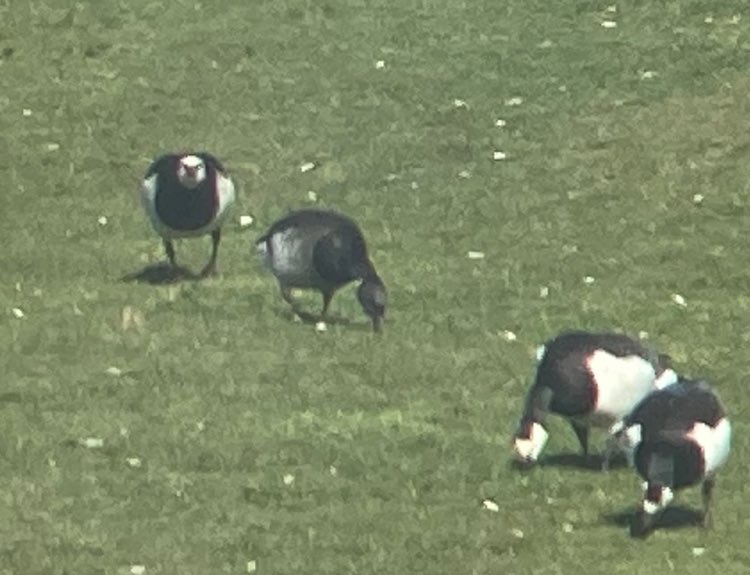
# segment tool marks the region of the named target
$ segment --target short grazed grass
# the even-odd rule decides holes
[[[405,574],[744,573],[750,559],[745,375],[750,367],[745,236],[750,222],[750,15],[742,1],[618,2],[569,1],[343,0],[92,1],[0,1],[0,253],[2,320],[0,332],[0,574],[125,574],[142,565],[146,574],[245,573],[253,560],[258,573]],[[733,413],[734,453],[719,482],[713,531],[681,525],[637,543],[627,538],[627,514],[638,497],[639,480],[625,468],[605,474],[560,464],[553,455],[576,451],[575,439],[563,422],[553,421],[546,465],[522,475],[509,467],[509,442],[532,374],[534,349],[543,339],[566,327],[648,332],[650,341],[672,354],[682,372],[710,377]],[[373,337],[350,289],[336,296],[333,311],[355,321],[322,334],[291,320],[273,281],[254,258],[252,242],[264,227],[291,208],[309,205],[308,190],[317,193],[320,205],[345,211],[360,221],[392,300],[384,337]],[[221,278],[159,287],[120,282],[120,277],[164,256],[136,200],[137,182],[153,156],[169,149],[209,148],[225,161],[240,187],[239,201],[220,252]],[[178,258],[196,268],[208,257],[208,240],[179,243]],[[678,501],[689,508],[699,505],[699,493],[689,490]],[[253,214],[255,225],[240,229],[240,214]],[[498,502],[497,514],[481,508],[485,497]],[[98,449],[80,446],[88,438],[104,440]],[[683,295],[686,307],[673,304],[671,294]]]

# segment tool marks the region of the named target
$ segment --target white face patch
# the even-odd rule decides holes
[[[188,188],[193,188],[206,179],[206,170],[205,165],[202,159],[193,155],[188,155],[180,159],[177,175],[179,180],[182,185]]]
[[[654,502],[646,498],[646,494],[648,483],[643,483],[644,494],[644,498],[642,502],[642,509],[646,514],[653,515],[664,509],[671,503],[674,498],[673,491],[668,487],[662,487],[659,499],[659,501]]]
[[[548,439],[548,433],[542,425],[534,421],[531,426],[531,431],[529,439],[520,438],[516,438],[514,442],[514,451],[516,456],[520,461],[525,462],[529,461],[536,462]]]
[[[731,446],[731,424],[727,418],[722,418],[714,428],[702,422],[696,422],[691,430],[687,433],[687,437],[694,442],[701,448],[704,458],[705,476],[711,476],[725,463],[728,458]]]

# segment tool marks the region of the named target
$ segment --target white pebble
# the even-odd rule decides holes
[[[105,373],[108,375],[115,377],[122,375],[122,370],[114,366],[113,366],[106,368]]]
[[[314,169],[316,167],[314,163],[312,162],[305,162],[307,163],[303,163],[300,167],[300,171],[303,173],[307,172]]]
[[[672,294],[671,299],[675,304],[679,306],[684,307],[687,305],[685,299],[682,295],[678,294]]]
[[[467,106],[467,102],[461,99],[454,99],[453,104],[455,108],[466,108]]]
[[[606,20],[601,22],[601,26],[608,29],[612,29],[617,27],[617,22],[610,20]]]
[[[707,550],[703,547],[693,547],[692,550],[692,555],[696,557],[702,556],[705,552]]]
[[[617,11],[617,6],[615,5],[611,5],[606,8],[606,12],[611,13],[616,13]]]
[[[307,192],[307,197],[310,202],[317,202],[317,198],[318,200],[317,194],[313,191],[311,190]]]
[[[504,330],[502,333],[503,337],[508,341],[516,341],[517,339],[517,335],[513,332],[509,330]]]
[[[202,420],[197,422],[196,426],[197,430],[201,432],[205,431],[206,427],[205,421]]]
[[[56,143],[48,143],[47,146],[47,150],[51,152],[56,151],[58,151],[60,148],[60,144]]]
[[[143,565],[133,565],[130,567],[130,571],[131,575],[142,575],[146,572],[146,567]]]
[[[469,259],[475,259],[473,260],[480,259],[484,259],[485,255],[483,252],[479,251],[469,251],[467,255]]]
[[[523,98],[522,98],[518,96],[507,99],[505,102],[505,105],[511,107],[518,106],[522,104],[523,102]]]
[[[327,330],[327,324],[323,321],[318,321],[315,325],[315,331],[320,333],[328,331]]]
[[[467,179],[471,177],[471,173],[467,170],[461,170],[463,171],[459,172],[458,176],[463,179]]]
[[[239,219],[239,223],[241,227],[246,227],[251,226],[254,220],[252,216],[246,215],[242,215]]]
[[[335,466],[331,465],[329,469],[329,471],[332,476],[336,476],[338,471],[337,472],[337,468]]]
[[[539,48],[543,48],[543,49],[552,47],[554,45],[552,41],[548,39],[546,39],[538,45]]]
[[[701,194],[694,194],[692,200],[695,205],[700,205],[702,204],[704,200],[704,196]]]
[[[99,448],[103,447],[104,444],[104,440],[100,438],[93,438],[89,437],[91,438],[86,438],[81,441],[81,443],[84,447],[92,449]]]
[[[547,286],[541,286],[540,289],[539,294],[541,298],[547,298],[549,295],[549,287]]]
[[[254,573],[257,569],[257,565],[255,560],[252,560],[247,562],[247,566],[246,567],[247,573]]]
[[[283,477],[283,483],[288,486],[292,484],[293,483],[295,479],[294,475],[290,474],[285,474]]]
[[[507,124],[506,120],[502,119],[497,119],[495,122],[495,126],[498,127],[505,127]]]
[[[708,16],[704,18],[704,23],[709,24],[713,23],[714,22],[714,18],[712,16]]]
[[[419,187],[419,186],[418,182],[414,181],[413,180],[410,184],[411,189],[413,190],[417,190]]]
[[[730,23],[733,24],[737,24],[740,22],[741,18],[741,16],[739,15],[735,15],[731,18]]]
[[[499,507],[497,503],[489,499],[485,499],[482,503],[484,509],[486,509],[493,512],[499,512]]]
[[[583,282],[588,285],[590,285],[594,283],[595,282],[595,278],[591,276],[586,276],[583,278]]]
[[[569,523],[566,522],[565,524],[564,522],[562,528],[565,533],[572,533],[574,529],[573,525]]]
[[[142,462],[140,458],[136,457],[130,457],[126,458],[126,463],[127,463],[129,467],[134,468],[139,468],[142,466]]]
[[[108,221],[107,217],[105,216],[100,216],[97,221],[99,225],[103,226],[107,225]]]
[[[384,69],[386,65],[384,60],[378,60],[377,62],[376,60],[375,67],[377,69]]]
[[[28,117],[32,115],[32,111],[29,109],[23,109],[22,112],[23,116]]]
[[[493,159],[496,160],[504,160],[507,158],[507,154],[503,152],[499,151],[495,151],[493,154]]]
[[[639,339],[647,339],[649,338],[649,334],[647,331],[641,330],[638,334]]]
[[[25,317],[25,313],[19,308],[13,308],[11,311],[16,318],[20,319]]]
[[[640,75],[641,79],[652,79],[656,77],[657,73],[655,71],[649,70],[645,70],[647,71],[643,71]]]
[[[517,528],[513,528],[511,531],[512,534],[517,538],[521,539],[525,536],[524,535],[523,531]]]

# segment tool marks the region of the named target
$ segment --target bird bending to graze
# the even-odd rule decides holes
[[[652,531],[659,515],[671,502],[676,491],[702,482],[703,526],[709,526],[711,519],[711,502],[717,470],[726,462],[730,452],[731,426],[724,407],[714,391],[705,381],[680,378],[678,382],[650,394],[624,419],[614,436],[632,453],[630,458],[642,480],[644,493],[631,523],[631,536],[644,537]]]
[[[149,167],[141,184],[141,200],[155,230],[161,236],[169,262],[174,269],[176,265],[173,239],[195,237],[210,234],[212,239],[212,252],[209,260],[201,272],[201,278],[215,274],[217,270],[216,264],[221,235],[221,227],[235,201],[235,187],[220,161],[212,155],[204,152],[181,154],[171,153],[160,156]]]
[[[545,423],[547,414],[552,413],[568,418],[584,454],[588,456],[590,427],[609,427],[627,415],[639,401],[652,391],[676,380],[676,374],[668,365],[668,356],[658,354],[628,336],[615,333],[593,333],[581,331],[562,332],[539,348],[537,356],[538,361],[534,383],[528,393],[523,413],[514,437],[514,453],[519,462],[530,465],[536,462],[549,437]],[[604,454],[603,467],[608,468],[611,452],[609,448]]]
[[[323,303],[321,318],[326,318],[330,303],[336,291],[343,286],[355,280],[361,280],[356,294],[365,313],[372,321],[373,329],[377,332],[381,330],[387,302],[386,290],[369,257],[366,243],[361,231],[355,222],[347,216],[328,210],[305,209],[290,213],[277,221],[257,240],[256,245],[266,265],[278,280],[282,296],[299,316],[300,312],[292,296],[292,288],[314,289],[322,293]]]

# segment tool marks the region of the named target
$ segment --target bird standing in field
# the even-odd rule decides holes
[[[615,437],[625,449],[630,450],[630,459],[643,481],[644,494],[631,523],[631,536],[644,537],[652,530],[659,515],[671,502],[676,490],[702,483],[703,512],[703,526],[709,527],[712,495],[717,471],[726,461],[730,453],[731,426],[724,407],[711,387],[705,381],[680,378],[678,382],[652,393],[642,400],[624,420],[615,433]]]
[[[221,227],[235,201],[235,187],[220,161],[212,155],[204,152],[182,154],[171,153],[160,156],[149,167],[141,184],[141,201],[156,232],[161,236],[170,265],[176,268],[173,239],[195,237],[210,234],[212,239],[212,252],[209,260],[200,273],[200,278],[216,274],[217,270],[216,264],[221,235]]]
[[[574,331],[561,333],[538,349],[538,363],[534,383],[528,393],[524,409],[513,443],[516,459],[527,465],[535,463],[547,441],[546,416],[552,412],[565,417],[570,423],[586,457],[589,447],[589,431],[591,427],[608,427],[622,420],[647,394],[676,380],[677,375],[668,365],[668,356],[658,354],[626,335],[614,333],[596,333]],[[609,449],[604,455],[603,468],[607,468],[611,453]]]
[[[352,281],[361,280],[356,294],[364,311],[371,320],[374,331],[380,332],[387,302],[386,290],[369,257],[366,243],[361,231],[355,222],[347,216],[328,210],[304,209],[289,214],[275,222],[256,242],[256,247],[262,255],[265,264],[278,280],[283,297],[298,315],[302,314],[292,296],[292,288],[314,289],[322,293],[323,301],[321,320],[326,318],[330,303],[336,291]]]

